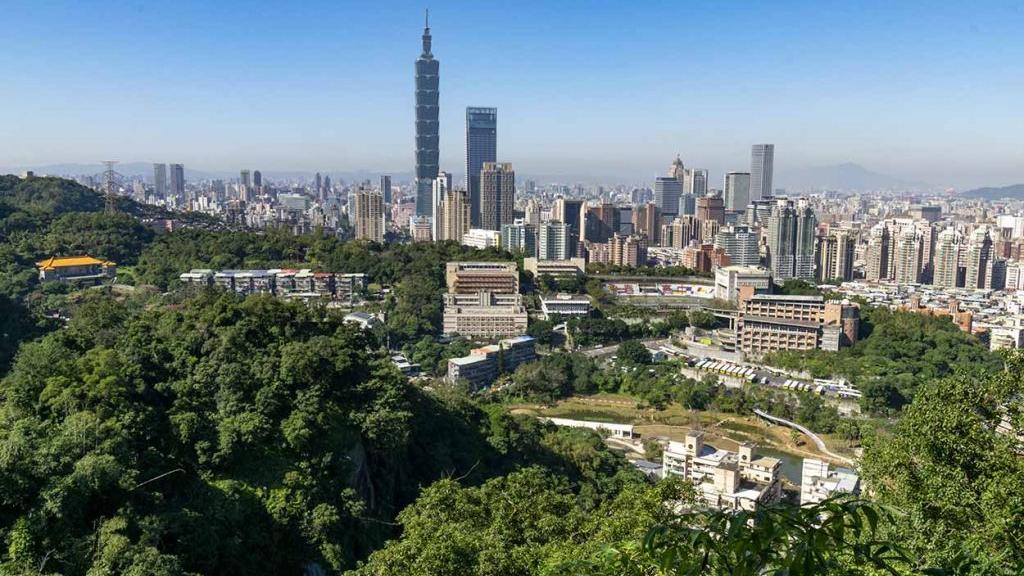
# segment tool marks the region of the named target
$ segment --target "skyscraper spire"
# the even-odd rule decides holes
[[[424,32],[422,37],[423,49],[422,57],[431,57],[431,38],[429,24],[429,9],[427,9],[425,16],[425,25]]]

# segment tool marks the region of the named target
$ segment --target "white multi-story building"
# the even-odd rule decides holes
[[[589,297],[585,295],[563,294],[557,294],[551,297],[541,297],[541,308],[545,319],[549,319],[553,315],[558,315],[563,317],[576,316],[585,316],[589,315],[591,308],[591,301]]]
[[[766,293],[771,291],[771,272],[764,267],[732,265],[715,269],[715,298],[737,303],[739,295],[740,288],[744,286],[754,286],[754,293]]]
[[[735,226],[721,229],[714,237],[714,247],[722,249],[728,255],[731,264],[745,266],[756,266],[760,263],[759,234],[751,230],[746,226]]]
[[[537,257],[541,260],[563,260],[568,259],[571,255],[571,236],[569,224],[558,222],[547,222],[541,224],[538,230],[538,242]]]
[[[804,458],[802,467],[800,502],[802,506],[821,502],[828,498],[842,493],[851,494],[860,494],[860,481],[858,475],[852,471],[844,468],[833,468],[826,462],[816,459]]]
[[[475,229],[471,229],[462,236],[462,245],[480,249],[484,249],[493,247],[497,248],[501,246],[501,232],[495,230]]]
[[[935,252],[934,272],[932,282],[936,286],[946,288],[956,288],[959,284],[958,280],[959,274],[959,264],[961,249],[961,237],[953,227],[943,230],[938,236],[938,240]]]
[[[776,458],[756,456],[752,445],[746,444],[740,445],[738,452],[732,452],[705,444],[703,432],[690,431],[683,442],[670,441],[663,453],[663,467],[665,475],[673,474],[689,480],[696,488],[698,496],[710,507],[725,510],[755,510],[759,507],[777,502],[782,498],[781,473],[781,462]]]
[[[460,380],[466,380],[473,388],[478,389],[490,384],[498,377],[501,372],[512,372],[521,364],[536,360],[535,339],[529,336],[520,336],[502,340],[497,344],[490,345],[472,350],[468,356],[457,358],[453,358],[448,361],[448,380],[454,382]]]

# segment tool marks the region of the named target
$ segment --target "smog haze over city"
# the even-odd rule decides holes
[[[530,1],[511,3],[438,2],[429,6],[435,51],[440,61],[440,164],[463,179],[463,112],[468,105],[499,108],[501,157],[515,160],[519,173],[547,180],[618,183],[649,182],[675,154],[708,169],[716,183],[725,172],[745,168],[751,142],[773,142],[776,147],[776,183],[781,186],[956,188],[1009,185],[1024,181],[1024,116],[1018,112],[1024,88],[1021,3],[1014,2],[560,2]],[[6,32],[0,62],[9,86],[0,96],[0,166],[11,170],[75,164],[94,165],[107,157],[129,162],[173,161],[210,174],[236,173],[240,166],[261,165],[266,173],[387,172],[412,177],[414,107],[410,79],[426,5],[407,2],[15,2],[0,7]]]

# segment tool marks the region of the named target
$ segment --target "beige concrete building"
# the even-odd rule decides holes
[[[360,188],[354,195],[355,203],[355,220],[354,225],[356,239],[367,240],[383,244],[384,238],[384,202],[382,192]]]
[[[415,216],[410,218],[409,225],[409,232],[413,242],[429,242],[433,239],[432,224],[431,218],[423,216]]]
[[[775,458],[756,455],[753,445],[743,444],[736,453],[704,444],[704,433],[691,430],[687,435],[684,442],[669,442],[663,453],[663,469],[665,475],[676,475],[690,481],[696,489],[698,497],[709,507],[729,511],[754,511],[760,507],[778,502],[782,497],[781,462]]]
[[[780,350],[809,350],[818,348],[833,351],[856,342],[859,328],[859,307],[848,302],[826,301],[820,296],[756,294],[753,286],[740,287],[737,329],[737,347],[745,354],[759,355]]]
[[[549,275],[555,278],[564,278],[574,276],[580,276],[585,273],[586,261],[584,258],[573,258],[558,260],[551,260],[535,258],[524,258],[524,270],[533,274],[534,278],[544,275]]]
[[[503,163],[485,162],[481,171],[480,214],[480,228],[500,231],[503,225],[512,223],[514,218],[515,186],[515,174],[511,163]]]
[[[613,265],[637,267],[646,265],[647,257],[646,242],[642,237],[635,235],[623,235],[615,233],[608,243],[609,252],[610,254],[609,263]]]
[[[517,267],[514,262],[448,262],[446,266],[446,279],[448,292],[458,294],[476,294],[483,291],[499,294],[519,294],[519,276]]]
[[[645,237],[650,244],[658,244],[660,240],[660,211],[655,203],[650,202],[646,204],[635,206],[632,212],[632,221],[635,233]]]
[[[522,302],[522,296],[517,293],[494,293],[486,291],[481,291],[474,294],[463,294],[449,293],[444,295],[443,333],[447,335],[460,335],[472,338],[506,338],[525,334],[527,328],[528,318],[527,312]]]
[[[744,286],[750,286],[754,288],[755,293],[766,293],[770,291],[772,286],[770,271],[763,267],[755,266],[729,265],[715,270],[715,297],[719,299],[738,303],[740,288]]]
[[[470,213],[471,208],[468,193],[464,190],[445,190],[435,210],[434,222],[435,236],[435,241],[445,241],[449,240],[460,242],[470,229]]]

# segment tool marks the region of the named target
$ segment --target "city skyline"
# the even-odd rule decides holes
[[[1024,51],[1012,33],[1023,18],[1015,4],[995,5],[984,11],[950,5],[877,6],[848,19],[845,9],[787,2],[744,9],[708,4],[583,9],[526,3],[516,7],[518,20],[531,24],[510,27],[482,6],[467,11],[451,4],[430,5],[435,46],[447,63],[440,112],[440,169],[459,173],[464,152],[459,128],[464,108],[483,101],[503,110],[502,157],[524,174],[579,175],[653,182],[667,159],[680,154],[687,165],[708,168],[715,183],[728,171],[748,171],[750,145],[770,141],[778,147],[775,184],[785,188],[787,171],[853,162],[901,179],[962,188],[1024,181],[1019,156],[1022,122],[1013,102],[1023,82],[1013,70]],[[108,157],[226,171],[259,166],[265,171],[362,170],[400,174],[409,171],[414,105],[408,69],[417,51],[425,6],[413,4],[357,9],[355,4],[312,4],[283,11],[264,5],[248,11],[183,3],[171,9],[114,7],[99,11],[73,5],[5,7],[13,46],[0,60],[18,89],[0,97],[0,123],[10,132],[0,143],[0,166],[90,163]],[[631,26],[639,29],[675,17],[696,25],[686,39],[632,35],[608,40]],[[306,18],[347,23],[336,31],[312,33],[298,25]],[[691,66],[695,85],[663,75],[670,64]],[[758,31],[745,43],[701,42],[727,30],[737,37]],[[259,22],[274,34],[245,34]],[[167,41],[176,35],[189,37],[191,46]],[[143,33],[116,35],[114,24]],[[370,40],[385,25],[388,41]],[[52,90],[53,82],[64,82],[74,90]],[[240,32],[223,25],[237,18]],[[45,85],[34,73],[48,70]],[[641,88],[657,81],[659,91]],[[954,28],[971,34],[947,34]]]

